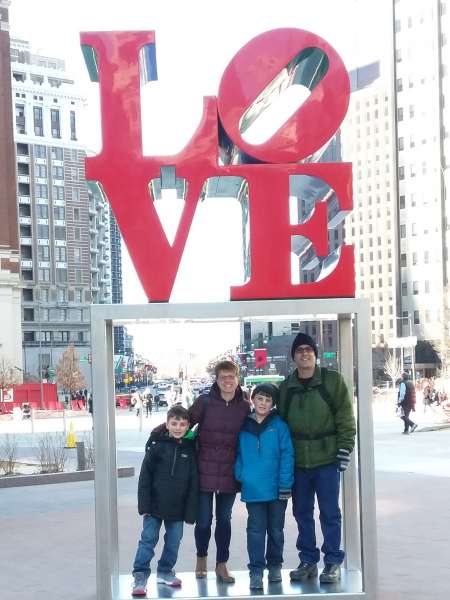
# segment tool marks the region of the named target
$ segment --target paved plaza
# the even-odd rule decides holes
[[[417,432],[409,436],[401,435],[402,424],[386,403],[375,407],[376,483],[380,590],[378,600],[422,600],[427,597],[436,600],[447,600],[450,590],[448,560],[450,546],[448,531],[450,520],[450,429]],[[92,481],[1,490],[0,531],[1,599],[46,600],[59,597],[69,600],[95,600],[95,566],[94,487]],[[164,412],[143,420],[143,432],[139,431],[138,420],[134,414],[121,411],[117,421],[117,445],[119,466],[136,466],[136,477],[119,480],[120,567],[122,573],[129,572],[140,530],[140,521],[136,509],[136,487],[143,448],[151,427],[164,419]],[[232,569],[245,570],[247,561],[245,537],[246,507],[237,499],[233,515],[233,535],[229,562]],[[186,526],[177,567],[179,571],[192,571],[195,554],[192,526]],[[294,567],[298,561],[295,548],[296,528],[288,509],[289,517],[286,525],[285,568]],[[21,433],[17,433],[21,456],[30,456],[33,437],[25,424]],[[419,412],[416,420],[424,426],[429,426],[432,418]],[[79,431],[91,429],[88,416],[75,428]],[[4,431],[0,422],[0,434]]]

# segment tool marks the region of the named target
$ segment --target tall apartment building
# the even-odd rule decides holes
[[[67,344],[74,344],[83,360],[82,366],[89,384],[90,380],[90,316],[89,305],[93,302],[110,302],[109,237],[109,209],[95,186],[87,187],[84,169],[85,150],[78,138],[79,118],[85,103],[84,98],[76,92],[75,83],[66,75],[64,60],[32,54],[27,41],[11,40],[11,62],[17,169],[17,196],[19,217],[20,271],[22,286],[23,371],[35,376],[55,367]]]
[[[398,305],[398,316],[402,317],[400,334],[408,335],[410,330],[421,339],[438,340],[444,331],[443,320],[448,320],[450,264],[449,260],[450,232],[450,207],[448,202],[450,186],[450,82],[449,78],[450,52],[448,40],[450,28],[450,3],[446,0],[392,0],[393,57],[393,75],[395,91],[395,121],[398,210],[399,214],[398,230],[399,234],[400,290]]]
[[[22,364],[21,337],[21,297],[19,267],[19,252],[17,222],[17,210],[14,153],[13,122],[11,96],[11,82],[9,57],[10,49],[8,1],[0,0],[0,183],[0,338],[0,359],[3,365],[9,368],[16,368],[15,375],[21,374]]]
[[[355,253],[356,296],[369,298],[371,306],[372,347],[384,346],[388,339],[395,337],[398,327],[397,319],[398,287],[399,268],[397,262],[397,218],[394,159],[393,102],[391,91],[390,71],[380,72],[380,63],[376,62],[356,69],[350,73],[352,91],[348,113],[342,127],[342,155],[344,161],[353,163],[353,192],[354,208],[346,220],[345,236],[346,242],[354,245]]]

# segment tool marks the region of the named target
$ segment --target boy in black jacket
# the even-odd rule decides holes
[[[154,549],[158,541],[161,525],[164,520],[165,531],[163,551],[157,567],[157,582],[177,588],[182,584],[173,571],[183,533],[183,522],[194,524],[197,507],[198,481],[194,447],[192,441],[184,437],[189,427],[189,418],[187,410],[180,405],[176,405],[167,412],[166,429],[152,432],[141,468],[138,489],[138,511],[144,518],[142,532],[133,566],[134,582],[132,596],[145,596],[147,580],[150,574],[150,562],[154,555]]]

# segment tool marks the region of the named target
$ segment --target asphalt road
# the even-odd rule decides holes
[[[401,422],[381,407],[375,415],[376,492],[379,560],[380,600],[421,600],[428,598],[447,600],[450,595],[449,543],[450,503],[450,429],[401,436]],[[41,600],[60,597],[66,600],[95,600],[95,565],[94,494],[92,481],[54,485],[4,489],[0,493],[0,600]],[[136,511],[137,477],[119,480],[120,569],[124,573],[129,572],[135,551],[141,523]],[[144,422],[144,431],[138,432],[134,414],[120,416],[121,426],[135,429],[118,428],[118,462],[119,466],[134,465],[138,474],[143,449],[150,427],[163,418],[163,414]],[[233,515],[233,534],[229,564],[232,569],[246,570],[245,529],[246,513],[244,505],[237,499]],[[192,571],[195,555],[192,527],[186,526],[177,569],[181,571]],[[295,547],[296,528],[288,509],[285,549],[285,566],[289,568],[298,562]],[[28,433],[17,434],[21,456],[30,456],[32,439]]]

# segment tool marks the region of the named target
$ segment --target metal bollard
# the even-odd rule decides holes
[[[76,443],[77,455],[77,471],[81,471],[86,470],[86,462],[85,447],[85,443],[83,442],[78,442]]]

